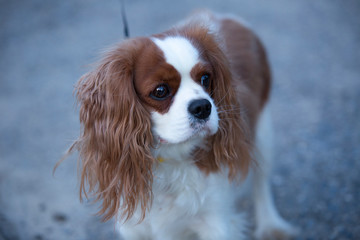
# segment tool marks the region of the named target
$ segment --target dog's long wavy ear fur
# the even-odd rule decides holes
[[[194,42],[202,51],[203,56],[212,64],[213,71],[215,76],[212,77],[212,97],[218,108],[219,118],[219,129],[217,133],[208,139],[208,149],[198,149],[195,153],[198,166],[206,172],[212,172],[217,171],[224,166],[228,166],[229,170],[229,179],[235,179],[241,172],[242,177],[246,176],[252,159],[251,154],[251,138],[249,131],[248,125],[241,113],[246,111],[241,104],[239,98],[239,91],[242,91],[242,86],[237,85],[232,79],[228,60],[212,35],[208,33],[208,29],[196,29],[189,37],[195,40]]]
[[[250,130],[246,121],[246,117],[241,114],[247,113],[241,104],[238,95],[242,88],[235,85],[230,72],[227,59],[220,50],[216,53],[210,53],[209,56],[215,70],[215,77],[213,83],[213,91],[212,96],[218,108],[219,118],[219,131],[209,140],[211,145],[212,150],[208,154],[209,159],[219,168],[223,165],[227,165],[229,168],[229,178],[233,179],[239,176],[240,172],[243,179],[246,176],[252,160],[251,151],[251,141]]]
[[[81,176],[80,197],[94,197],[94,201],[102,201],[100,213],[105,221],[115,216],[127,221],[132,216],[139,205],[142,210],[142,215],[139,220],[143,219],[146,211],[151,203],[152,195],[151,187],[152,183],[152,165],[154,160],[150,151],[152,140],[150,114],[142,105],[137,97],[133,84],[133,70],[137,55],[144,46],[141,39],[124,42],[109,52],[93,71],[83,76],[79,81],[76,88],[78,101],[80,105],[80,121],[82,125],[81,137],[71,147],[78,149],[80,156],[80,172]]]

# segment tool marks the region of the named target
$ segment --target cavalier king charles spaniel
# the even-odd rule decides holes
[[[180,240],[189,239],[212,240],[232,240],[245,238],[247,223],[236,205],[236,201],[250,177],[252,186],[256,227],[254,235],[257,239],[287,238],[295,234],[295,228],[282,219],[274,206],[269,185],[269,174],[271,155],[271,129],[267,107],[271,83],[271,78],[265,50],[255,34],[235,17],[215,14],[205,11],[194,14],[168,31],[148,37],[140,37],[124,41],[110,50],[92,71],[83,76],[79,81],[76,88],[80,109],[81,135],[71,148],[79,150],[81,180],[80,193],[102,203],[100,213],[106,221],[115,216],[117,221],[116,227],[125,240]]]

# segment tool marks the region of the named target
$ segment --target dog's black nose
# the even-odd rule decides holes
[[[188,109],[189,113],[190,113],[195,117],[199,119],[204,119],[208,118],[211,112],[212,105],[211,104],[207,99],[200,99],[198,100],[194,100],[191,102],[190,103]]]

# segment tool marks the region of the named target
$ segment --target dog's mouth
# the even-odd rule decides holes
[[[193,141],[193,140],[205,138],[214,135],[217,131],[217,126],[211,126],[207,120],[203,120],[199,121],[190,121],[190,128],[188,132],[188,134],[184,134],[181,138],[177,139],[176,141],[167,139],[159,135],[156,138],[158,143],[163,145],[170,144],[180,144]]]
[[[191,122],[190,125],[193,132],[192,137],[201,136],[213,135],[212,134],[211,127],[209,126],[208,121],[209,120],[201,120],[199,121]]]

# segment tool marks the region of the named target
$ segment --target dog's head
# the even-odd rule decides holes
[[[205,56],[201,56],[200,52],[193,46],[189,40],[181,36],[170,36],[162,38],[153,38],[145,51],[151,51],[150,55],[156,56],[156,59],[141,59],[138,64],[140,64],[135,73],[135,88],[143,103],[151,113],[153,137],[162,144],[175,144],[187,141],[194,138],[207,136],[215,134],[218,128],[218,114],[214,101],[211,97],[212,91],[212,78],[215,77],[214,69],[209,61]]]
[[[136,208],[141,207],[143,217],[151,202],[152,196],[153,165],[158,163],[153,153],[156,148],[189,143],[195,165],[206,174],[217,171],[225,166],[229,169],[229,177],[234,178],[238,172],[247,170],[250,158],[245,129],[240,113],[240,105],[236,97],[237,85],[233,83],[228,61],[212,35],[204,28],[191,27],[186,29],[174,30],[148,38],[139,38],[126,41],[109,51],[95,69],[81,78],[77,86],[77,95],[80,106],[80,120],[83,127],[81,135],[74,145],[79,151],[82,165],[81,180],[81,193],[95,193],[97,200],[102,200],[102,208],[101,212],[106,220],[120,212],[125,219],[132,216]]]

